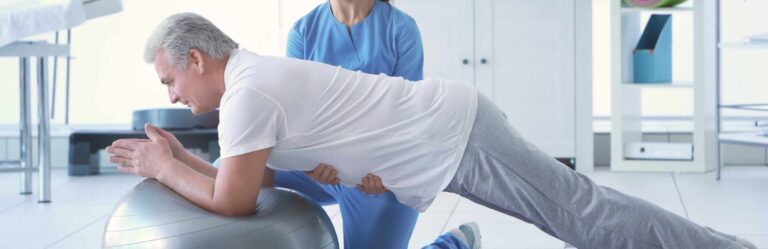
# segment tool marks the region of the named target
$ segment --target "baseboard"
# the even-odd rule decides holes
[[[766,147],[733,144],[723,144],[723,159],[725,165],[758,165],[763,166],[768,165],[768,151]],[[594,158],[595,166],[608,166],[610,163],[610,133],[599,132],[594,134]],[[52,168],[66,168],[68,163],[69,151],[68,137],[64,136],[54,136],[51,143],[52,153]],[[18,137],[10,137],[0,136],[0,160],[13,160],[18,159],[19,151],[19,142]],[[691,133],[682,133],[649,133],[644,135],[644,141],[657,142],[663,142],[667,141],[678,142],[691,142]],[[108,160],[104,160],[101,165],[105,167],[110,167]],[[37,151],[36,143],[34,143],[33,150],[33,155],[36,155]],[[36,162],[38,157],[34,157]]]

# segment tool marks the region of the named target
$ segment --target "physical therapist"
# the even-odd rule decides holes
[[[319,5],[295,23],[288,36],[286,53],[288,57],[321,62],[367,73],[402,77],[408,80],[414,81],[423,80],[423,51],[419,29],[412,18],[385,1],[373,0],[330,0]],[[335,175],[335,169],[330,165],[321,165],[310,173],[276,171],[276,185],[293,189],[304,193],[324,205],[339,204],[343,222],[345,247],[350,248],[407,248],[418,216],[418,212],[398,202],[394,195],[381,187],[373,190],[369,187],[358,189],[341,185]],[[475,224],[467,224],[440,237],[433,245],[443,248],[466,248],[459,241],[479,245],[479,232]],[[381,186],[380,181],[376,176],[370,176],[370,183],[377,182],[374,186]],[[377,195],[369,195],[374,192],[384,192]]]

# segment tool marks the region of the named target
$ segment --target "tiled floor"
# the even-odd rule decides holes
[[[108,215],[123,193],[142,179],[113,172],[89,177],[68,177],[65,170],[60,169],[53,172],[53,202],[49,204],[37,204],[37,196],[18,196],[18,173],[0,174],[0,248],[97,248],[101,246],[101,236]],[[725,167],[723,181],[715,181],[713,174],[629,173],[613,173],[603,169],[589,174],[596,182],[647,200],[673,212],[719,230],[749,239],[762,248],[768,248],[768,210],[765,206],[768,201],[768,167],[753,166],[745,167]],[[438,235],[466,221],[478,221],[482,232],[484,248],[563,248],[565,243],[540,231],[533,226],[480,206],[453,194],[444,193],[440,195],[431,208],[420,216],[410,246],[416,248],[429,243]],[[326,208],[334,223],[339,234],[341,234],[341,218],[337,207],[331,206]]]

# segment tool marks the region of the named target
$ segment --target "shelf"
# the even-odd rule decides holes
[[[759,111],[768,112],[768,104],[735,104],[731,105],[719,105],[720,108],[737,109],[742,110]]]
[[[768,49],[768,42],[759,42],[755,43],[744,41],[742,42],[732,42],[720,43],[719,46],[721,48],[742,49]]]
[[[719,136],[720,142],[729,143],[743,144],[750,145],[761,145],[768,146],[768,135],[764,133],[760,132],[749,132],[745,133],[721,133]]]
[[[623,14],[642,13],[663,14],[686,13],[693,13],[694,7],[692,6],[677,6],[679,7],[657,8],[651,8],[629,7],[621,7],[621,13]]]
[[[693,87],[693,82],[681,82],[659,83],[641,83],[627,82],[623,82],[621,85],[622,87],[631,89],[635,88],[639,89],[660,88],[679,88],[684,89],[688,88],[692,89]]]

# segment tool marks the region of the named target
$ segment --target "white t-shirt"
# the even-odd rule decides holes
[[[342,184],[353,187],[368,173],[378,175],[386,188],[393,192],[400,202],[420,211],[425,211],[436,195],[449,184],[462,158],[474,121],[477,103],[477,91],[472,87],[458,82],[438,80],[408,81],[401,78],[367,74],[316,62],[258,55],[245,50],[235,50],[228,60],[224,77],[226,88],[220,107],[219,141],[222,159],[272,147],[267,166],[276,170],[312,170],[320,163],[330,164],[336,168]]]

